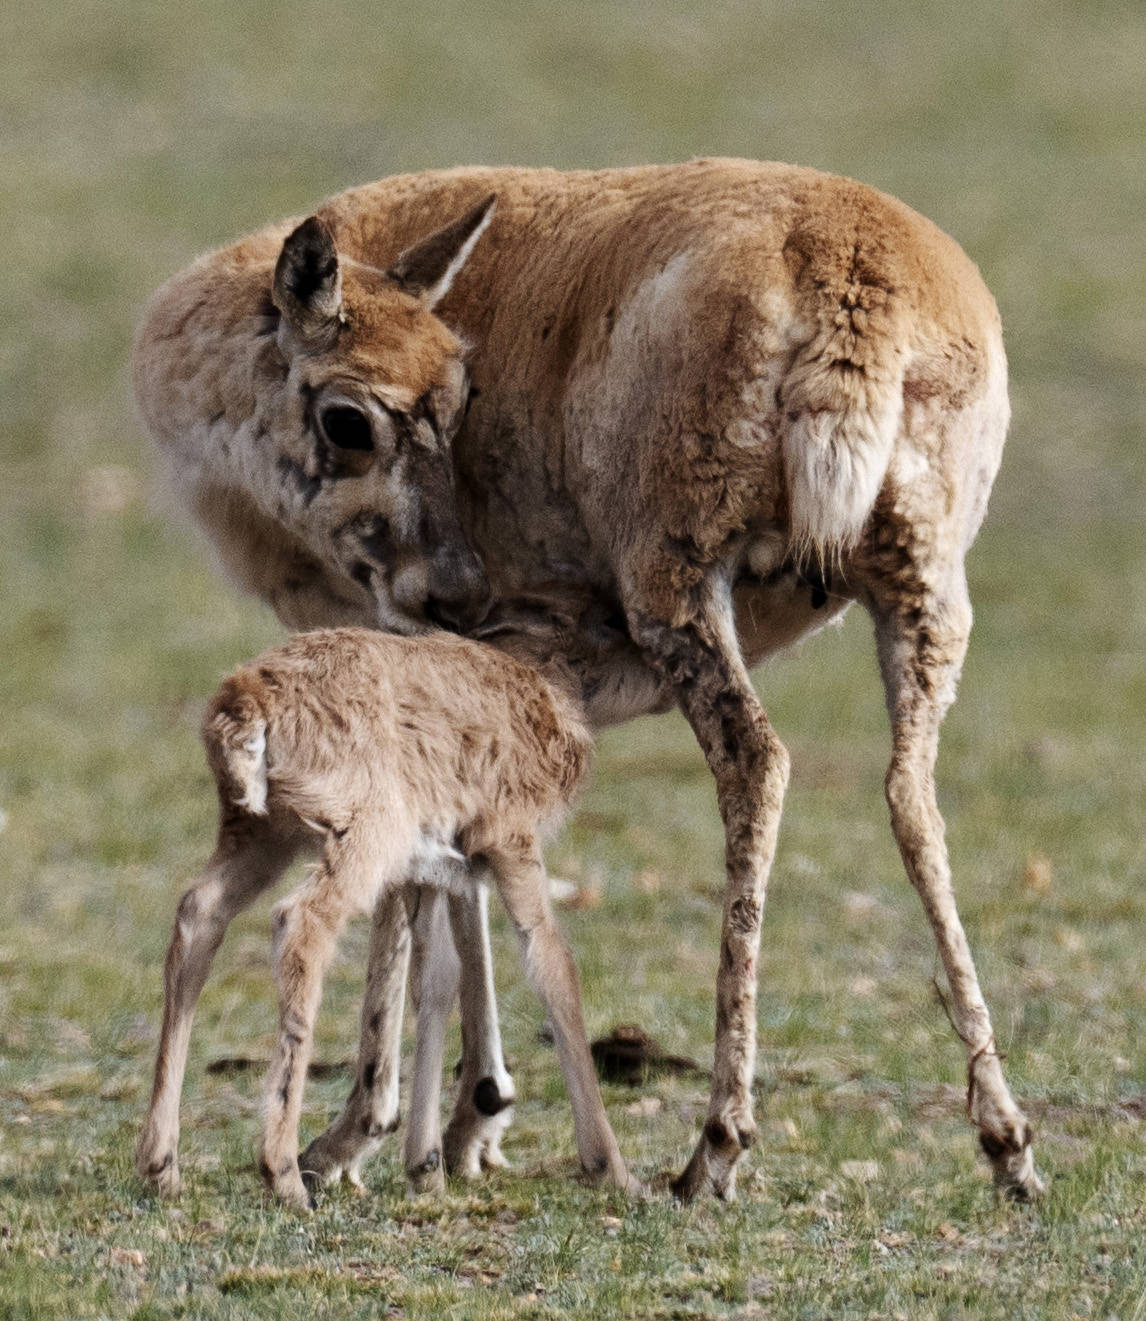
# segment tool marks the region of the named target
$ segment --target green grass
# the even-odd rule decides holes
[[[1146,795],[1146,483],[1139,432],[1146,414],[1146,11],[1134,3],[827,4],[657,3],[370,5],[64,3],[29,7],[8,33],[0,92],[1,389],[0,560],[0,1317],[466,1317],[1146,1318],[1146,1020],[1142,804]],[[703,151],[788,159],[847,172],[894,191],[955,234],[983,267],[1007,326],[1016,419],[987,524],[970,562],[977,625],[960,698],[946,729],[939,778],[962,907],[1015,1088],[1034,1114],[1049,1199],[1028,1212],[997,1207],[962,1114],[962,1055],[929,988],[937,959],[892,845],[880,790],[888,739],[867,622],[858,615],[760,671],[759,688],[793,755],[793,778],[766,920],[761,986],[760,1136],[734,1206],[627,1205],[575,1182],[571,1126],[552,1052],[535,1043],[540,1015],[499,925],[498,962],[506,1036],[522,1102],[506,1148],[517,1168],[435,1203],[406,1201],[394,1145],[373,1166],[367,1199],[332,1196],[306,1221],[268,1204],[252,1170],[258,1079],[205,1075],[210,1058],[267,1052],[273,1027],[265,904],[235,925],[202,1003],[185,1100],[185,1198],[173,1209],[147,1198],[130,1168],[158,1024],[162,957],[177,893],[207,852],[214,808],[194,729],[202,700],[226,668],[279,635],[267,612],[229,591],[175,511],[149,496],[151,457],[131,413],[125,366],[132,325],[150,288],[204,247],[351,183],[401,169],[479,160],[581,165],[682,158]],[[550,853],[554,871],[602,885],[601,907],[567,914],[593,1032],[637,1020],[672,1050],[710,1061],[722,843],[710,780],[682,722],[670,716],[609,733],[582,809]],[[637,1092],[605,1088],[622,1149],[646,1178],[682,1164],[703,1114],[704,1080],[653,1080],[654,1114],[628,1113]],[[355,928],[332,972],[318,1034],[321,1057],[352,1052],[366,936]],[[312,1135],[339,1104],[346,1081],[312,1083],[303,1128]],[[1049,891],[1022,885],[1034,857],[1049,864]]]

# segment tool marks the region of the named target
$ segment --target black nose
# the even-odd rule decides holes
[[[453,599],[431,595],[425,602],[424,611],[426,618],[439,627],[455,633],[466,633],[482,622],[489,611],[491,596],[488,590],[478,596]]]
[[[458,633],[462,632],[462,624],[460,604],[446,601],[435,597],[431,597],[426,600],[424,607],[424,612],[427,619],[439,627],[449,631]]]

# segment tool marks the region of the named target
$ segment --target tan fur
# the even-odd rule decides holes
[[[741,1151],[751,1142],[756,968],[760,923],[787,775],[787,756],[751,686],[747,668],[861,601],[874,618],[894,740],[887,790],[894,832],[939,944],[972,1077],[973,1115],[1001,1187],[1022,1196],[1038,1191],[1027,1122],[1003,1082],[986,1007],[957,915],[933,778],[940,719],[953,697],[971,625],[962,560],[983,518],[1009,420],[1005,358],[995,303],[958,245],[899,201],[854,181],[776,163],[702,159],[685,165],[567,173],[512,169],[464,169],[388,178],[330,199],[316,214],[346,260],[343,292],[361,314],[339,338],[300,362],[259,320],[286,231],[278,226],[204,259],[160,290],[136,342],[136,386],[146,421],[172,459],[175,479],[235,574],[290,622],[347,620],[415,632],[426,620],[418,574],[380,567],[356,581],[345,545],[347,520],[398,498],[357,478],[328,482],[304,509],[284,476],[314,459],[298,391],[339,388],[405,401],[463,359],[474,391],[452,446],[454,496],[463,532],[481,558],[498,614],[542,590],[557,593],[549,642],[583,695],[591,724],[620,720],[678,701],[715,775],[727,842],[722,955],[717,988],[716,1065],[706,1128],[677,1192],[732,1194]],[[406,312],[394,282],[359,283],[357,261],[382,271],[492,194],[498,201],[488,227],[441,301]],[[622,621],[623,643],[599,649],[594,614]],[[548,626],[530,606],[522,633],[536,644]],[[499,647],[514,648],[514,627],[489,634]],[[474,607],[465,628],[483,628]]]
[[[483,870],[492,877],[521,936],[528,973],[550,1013],[573,1107],[579,1154],[586,1171],[634,1189],[604,1114],[584,1033],[576,971],[549,912],[538,842],[539,828],[569,803],[587,771],[591,744],[577,706],[530,668],[486,646],[442,634],[411,640],[356,628],[303,634],[236,671],[208,704],[203,737],[222,803],[219,842],[209,871],[183,898],[168,960],[168,993],[151,1108],[137,1154],[140,1171],[167,1193],[177,1190],[178,1102],[191,1012],[226,921],[276,877],[249,853],[255,839],[261,852],[286,860],[308,835],[321,850],[321,861],[298,890],[274,909],[276,977],[280,1002],[280,1036],[268,1078],[261,1169],[276,1194],[293,1204],[308,1204],[297,1158],[298,1116],[323,975],[346,917],[391,903],[387,897],[444,858],[449,867],[441,880],[474,889]],[[399,996],[405,966],[396,963],[387,994]],[[435,991],[422,976],[422,996]]]

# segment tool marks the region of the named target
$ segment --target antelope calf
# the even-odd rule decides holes
[[[384,926],[392,926],[392,906],[408,881],[475,888],[486,873],[496,885],[520,937],[528,976],[547,1008],[572,1105],[579,1157],[585,1171],[635,1191],[604,1111],[585,1034],[576,968],[549,910],[538,834],[542,825],[568,804],[589,766],[590,740],[576,704],[529,666],[485,646],[443,634],[412,639],[349,628],[299,635],[234,672],[207,706],[203,734],[221,805],[218,843],[206,870],[181,899],[165,968],[165,1009],[151,1104],[137,1152],[137,1168],[166,1195],[178,1192],[178,1108],[193,1010],[229,921],[278,879],[295,854],[309,844],[320,859],[301,885],[273,911],[274,965],[281,1025],[267,1080],[260,1169],[279,1199],[304,1208],[312,1203],[296,1155],[298,1119],[324,973],[346,918],[373,908]]]

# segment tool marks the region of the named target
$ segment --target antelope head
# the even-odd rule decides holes
[[[379,627],[408,634],[436,625],[461,631],[479,622],[489,605],[489,584],[481,564],[467,540],[457,510],[450,444],[464,417],[468,388],[464,344],[434,312],[489,222],[495,199],[491,196],[463,216],[404,251],[387,271],[340,256],[331,228],[316,214],[303,222],[285,240],[273,275],[272,298],[279,313],[278,344],[288,367],[287,387],[293,434],[303,436],[299,457],[283,454],[277,464],[293,502],[304,507],[308,541],[374,596]]]

